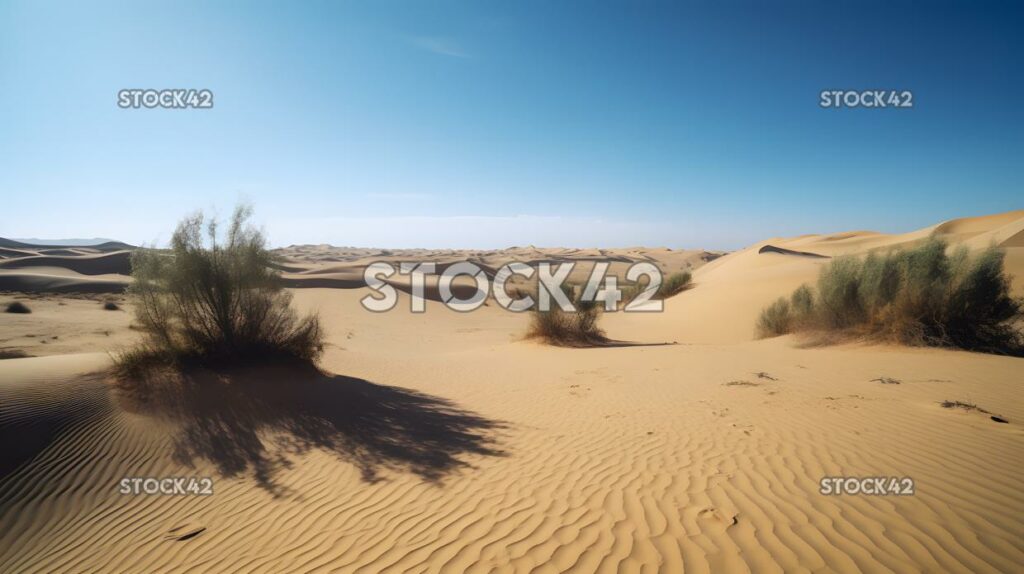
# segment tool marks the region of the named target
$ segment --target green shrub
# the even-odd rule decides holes
[[[859,291],[866,309],[871,315],[893,302],[899,291],[901,282],[901,274],[900,269],[901,257],[881,256],[872,251],[863,262]]]
[[[654,298],[659,298],[664,299],[679,293],[689,287],[691,283],[692,277],[690,272],[683,271],[672,274],[662,282]]]
[[[821,271],[818,281],[818,297],[820,318],[828,327],[843,328],[862,322],[866,316],[860,292],[861,270],[861,262],[853,257],[847,256],[835,259]]]
[[[808,285],[804,284],[795,290],[791,296],[790,301],[790,305],[794,318],[799,321],[807,321],[812,317],[814,310],[814,296],[812,290]]]
[[[988,249],[968,264],[965,273],[956,283],[948,299],[942,324],[941,334],[954,345],[964,348],[991,352],[1022,345],[1021,334],[1013,325],[1022,315],[1022,301],[1010,296],[1011,290],[1010,278],[1004,273],[1004,253],[996,249]]]
[[[760,336],[765,337],[776,336],[789,333],[792,323],[792,317],[790,311],[790,303],[784,298],[780,298],[763,310],[757,324],[757,329]]]
[[[687,271],[675,273],[663,279],[656,292],[652,295],[651,299],[666,299],[675,295],[687,289],[692,286],[692,277],[691,273]],[[621,304],[624,305],[632,301],[641,293],[646,290],[649,284],[646,278],[644,280],[626,284],[620,287],[621,299]]]
[[[993,247],[973,256],[963,246],[949,254],[946,244],[933,236],[913,249],[868,254],[867,258],[839,257],[823,268],[819,277],[817,295],[806,284],[795,290],[787,306],[781,299],[765,309],[758,321],[758,330],[762,336],[772,336],[795,330],[837,331],[872,336],[915,345],[950,346],[986,352],[1020,354],[1024,348],[1024,340],[1018,324],[1024,314],[1024,302],[1011,296],[1011,281],[1004,269],[1004,252]]]
[[[291,295],[281,288],[278,273],[271,265],[273,261],[261,233],[246,223],[252,209],[240,206],[235,211],[225,238],[220,240],[215,219],[205,224],[203,214],[192,215],[181,222],[173,235],[169,254],[148,248],[136,250],[131,257],[134,282],[128,291],[134,303],[135,320],[148,335],[142,346],[123,353],[118,359],[118,366],[123,373],[155,363],[215,365],[283,358],[313,362],[322,351],[322,332],[316,315],[299,318],[290,305]]]

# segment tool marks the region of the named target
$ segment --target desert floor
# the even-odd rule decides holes
[[[321,375],[245,368],[168,409],[148,407],[110,384],[108,354],[135,342],[129,302],[108,293],[126,282],[126,256],[119,249],[50,253],[7,247],[0,268],[1,301],[22,300],[32,314],[0,314],[0,380],[0,572],[640,571],[691,572],[1016,572],[1024,561],[1024,359],[955,351],[850,343],[812,347],[794,337],[754,340],[754,322],[762,306],[814,277],[828,256],[911,243],[934,233],[970,247],[1004,246],[1017,293],[1024,294],[1024,211],[953,221],[899,236],[860,232],[772,239],[724,256],[703,251],[510,249],[499,252],[386,252],[311,246],[287,248],[285,271],[297,308],[320,312],[330,337]],[[507,259],[653,261],[667,271],[694,269],[695,287],[668,300],[664,313],[606,313],[601,324],[619,344],[596,348],[554,348],[523,339],[528,318],[490,306],[461,314],[429,301],[426,314],[410,314],[407,295],[391,313],[371,314],[360,307],[359,268],[373,259],[472,258],[495,266]],[[822,495],[818,483],[825,476],[894,476],[914,479],[913,496]],[[117,491],[122,477],[213,477],[212,496],[124,495]],[[944,400],[970,402],[989,412],[942,408]],[[103,310],[106,299],[118,300],[121,310]]]

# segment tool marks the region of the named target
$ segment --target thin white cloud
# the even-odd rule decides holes
[[[415,36],[409,38],[410,43],[422,50],[438,55],[464,59],[473,57],[453,38],[430,36]]]

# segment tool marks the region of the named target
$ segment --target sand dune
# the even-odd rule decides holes
[[[78,293],[123,293],[130,280],[124,276],[101,276],[97,277],[73,276],[65,272],[57,274],[41,273],[0,273],[0,291],[33,292]]]
[[[1024,248],[1014,244],[1024,225],[1024,210],[999,215],[960,219],[903,234],[884,234],[873,232],[854,232],[826,235],[806,235],[791,239],[775,238],[727,255],[698,268],[694,274],[695,287],[682,296],[668,300],[662,320],[655,321],[633,314],[620,314],[609,317],[607,321],[628,338],[644,338],[701,343],[732,343],[753,340],[754,325],[759,312],[779,296],[787,296],[803,283],[815,283],[820,267],[837,255],[865,254],[872,250],[910,246],[925,239],[934,233],[955,245],[965,245],[972,249],[982,249],[990,245],[1002,246],[1006,254],[1006,266],[1017,293],[1024,294]]]
[[[0,291],[37,292],[122,293],[130,282],[130,251],[114,251],[107,253],[91,252],[83,249],[60,250],[64,255],[43,255],[39,253],[55,251],[49,248],[30,252],[18,251],[23,255],[0,259]]]
[[[72,253],[68,255],[40,255],[16,258],[0,261],[0,269],[20,269],[38,267],[61,267],[83,275],[96,275],[113,274],[130,275],[130,251],[119,251],[102,254],[88,254]]]
[[[694,268],[695,287],[667,301],[663,314],[607,314],[602,320],[610,337],[639,345],[584,349],[553,348],[522,340],[528,318],[489,306],[463,315],[429,301],[426,314],[411,314],[405,293],[392,313],[367,313],[357,302],[368,292],[355,283],[365,262],[380,257],[413,257],[408,253],[313,246],[284,249],[296,307],[319,311],[329,336],[322,374],[278,370],[232,372],[230,385],[206,385],[199,394],[146,397],[113,386],[104,374],[110,352],[136,340],[125,311],[103,311],[97,299],[24,294],[34,313],[0,319],[0,346],[38,356],[0,360],[0,440],[5,454],[0,476],[0,572],[226,571],[631,572],[1015,572],[1024,561],[1024,388],[1020,386],[1021,359],[945,350],[855,345],[807,349],[788,337],[754,341],[753,324],[763,304],[814,278],[827,259],[792,252],[834,256],[914,243],[934,232],[974,248],[1002,244],[1012,271],[1024,276],[1018,242],[1024,211],[998,216],[964,219],[901,235],[860,232],[770,239],[723,257],[654,249],[606,250],[609,256],[652,260],[672,269]],[[211,476],[212,496],[136,496],[117,493],[120,479],[135,476]],[[821,495],[819,479],[838,475],[912,477],[914,496]],[[600,250],[542,250],[529,247],[475,254],[416,251],[417,257],[473,257],[493,267],[508,258],[593,258]],[[942,408],[946,400],[972,403],[989,412]]]

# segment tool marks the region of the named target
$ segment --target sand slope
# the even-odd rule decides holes
[[[694,274],[695,288],[667,302],[664,315],[656,321],[636,314],[618,314],[609,318],[608,323],[627,337],[703,343],[722,343],[748,341],[755,337],[754,325],[759,312],[779,296],[786,296],[803,283],[814,284],[821,267],[832,257],[910,246],[934,234],[954,245],[963,245],[976,250],[995,245],[1005,249],[1007,270],[1014,278],[1013,285],[1017,294],[1024,295],[1024,245],[1019,245],[1024,227],[1024,210],[995,215],[959,219],[907,233],[890,235],[866,231],[770,239],[717,259],[697,269]]]
[[[814,277],[825,259],[761,249],[764,245],[831,256],[920,240],[930,230],[895,236],[866,232],[769,240],[698,267],[696,287],[670,300],[664,314],[610,314],[602,320],[613,338],[649,345],[563,350],[520,340],[528,318],[488,306],[469,314],[453,313],[430,301],[426,314],[411,314],[405,294],[393,313],[368,314],[358,304],[366,289],[295,288],[296,306],[320,312],[330,338],[322,377],[272,370],[234,374],[228,386],[212,385],[175,408],[143,408],[104,377],[108,351],[133,341],[126,313],[98,311],[96,300],[36,300],[37,313],[0,321],[0,336],[21,349],[42,350],[25,332],[86,331],[63,342],[58,354],[0,361],[0,440],[5,454],[0,483],[0,572],[564,572],[877,572],[1016,572],[1024,561],[1024,391],[1020,383],[1022,359],[945,350],[850,345],[802,350],[791,338],[752,341],[752,324],[763,303]],[[820,478],[831,475],[912,477],[917,490],[913,496],[824,496],[817,491]],[[118,480],[130,476],[212,476],[213,496],[131,496],[117,493]],[[1000,241],[1015,258],[1017,215],[963,220],[942,230],[952,241],[983,245]],[[971,402],[990,413],[941,408],[944,400]],[[114,334],[86,337],[93,320]],[[309,263],[296,256],[294,275]],[[61,308],[74,306],[65,325]]]
[[[645,567],[696,572],[747,571],[1012,571],[1024,558],[1020,532],[1024,404],[1019,384],[1019,360],[954,352],[877,349],[797,350],[781,340],[732,346],[680,346],[581,350],[550,349],[519,342],[499,342],[453,351],[476,334],[451,332],[431,353],[404,354],[404,346],[419,347],[411,334],[384,353],[361,350],[357,329],[349,349],[330,352],[326,367],[388,387],[409,387],[433,397],[455,398],[457,407],[496,424],[479,432],[492,437],[498,454],[473,454],[456,441],[434,437],[427,446],[469,464],[440,470],[436,483],[403,465],[378,464],[373,482],[351,458],[331,449],[313,449],[272,473],[275,489],[262,488],[258,471],[250,466],[230,478],[217,471],[218,454],[192,459],[195,469],[174,460],[173,439],[181,430],[123,410],[100,380],[75,375],[104,366],[102,354],[2,361],[4,393],[0,415],[5,433],[45,417],[63,421],[31,458],[0,482],[0,521],[13,525],[0,539],[2,571],[122,571],[125,564],[135,571],[447,571],[533,570],[640,571]],[[839,474],[912,476],[918,491],[914,497],[825,497],[816,492],[820,477]],[[114,490],[121,476],[214,475],[215,495],[208,497],[122,496]],[[995,423],[982,414],[945,410],[937,401],[971,400],[1012,420],[1008,426]],[[217,436],[244,443],[249,434],[221,430]],[[901,379],[900,386],[871,381],[880,375]],[[200,535],[179,542],[178,537],[202,528]]]

